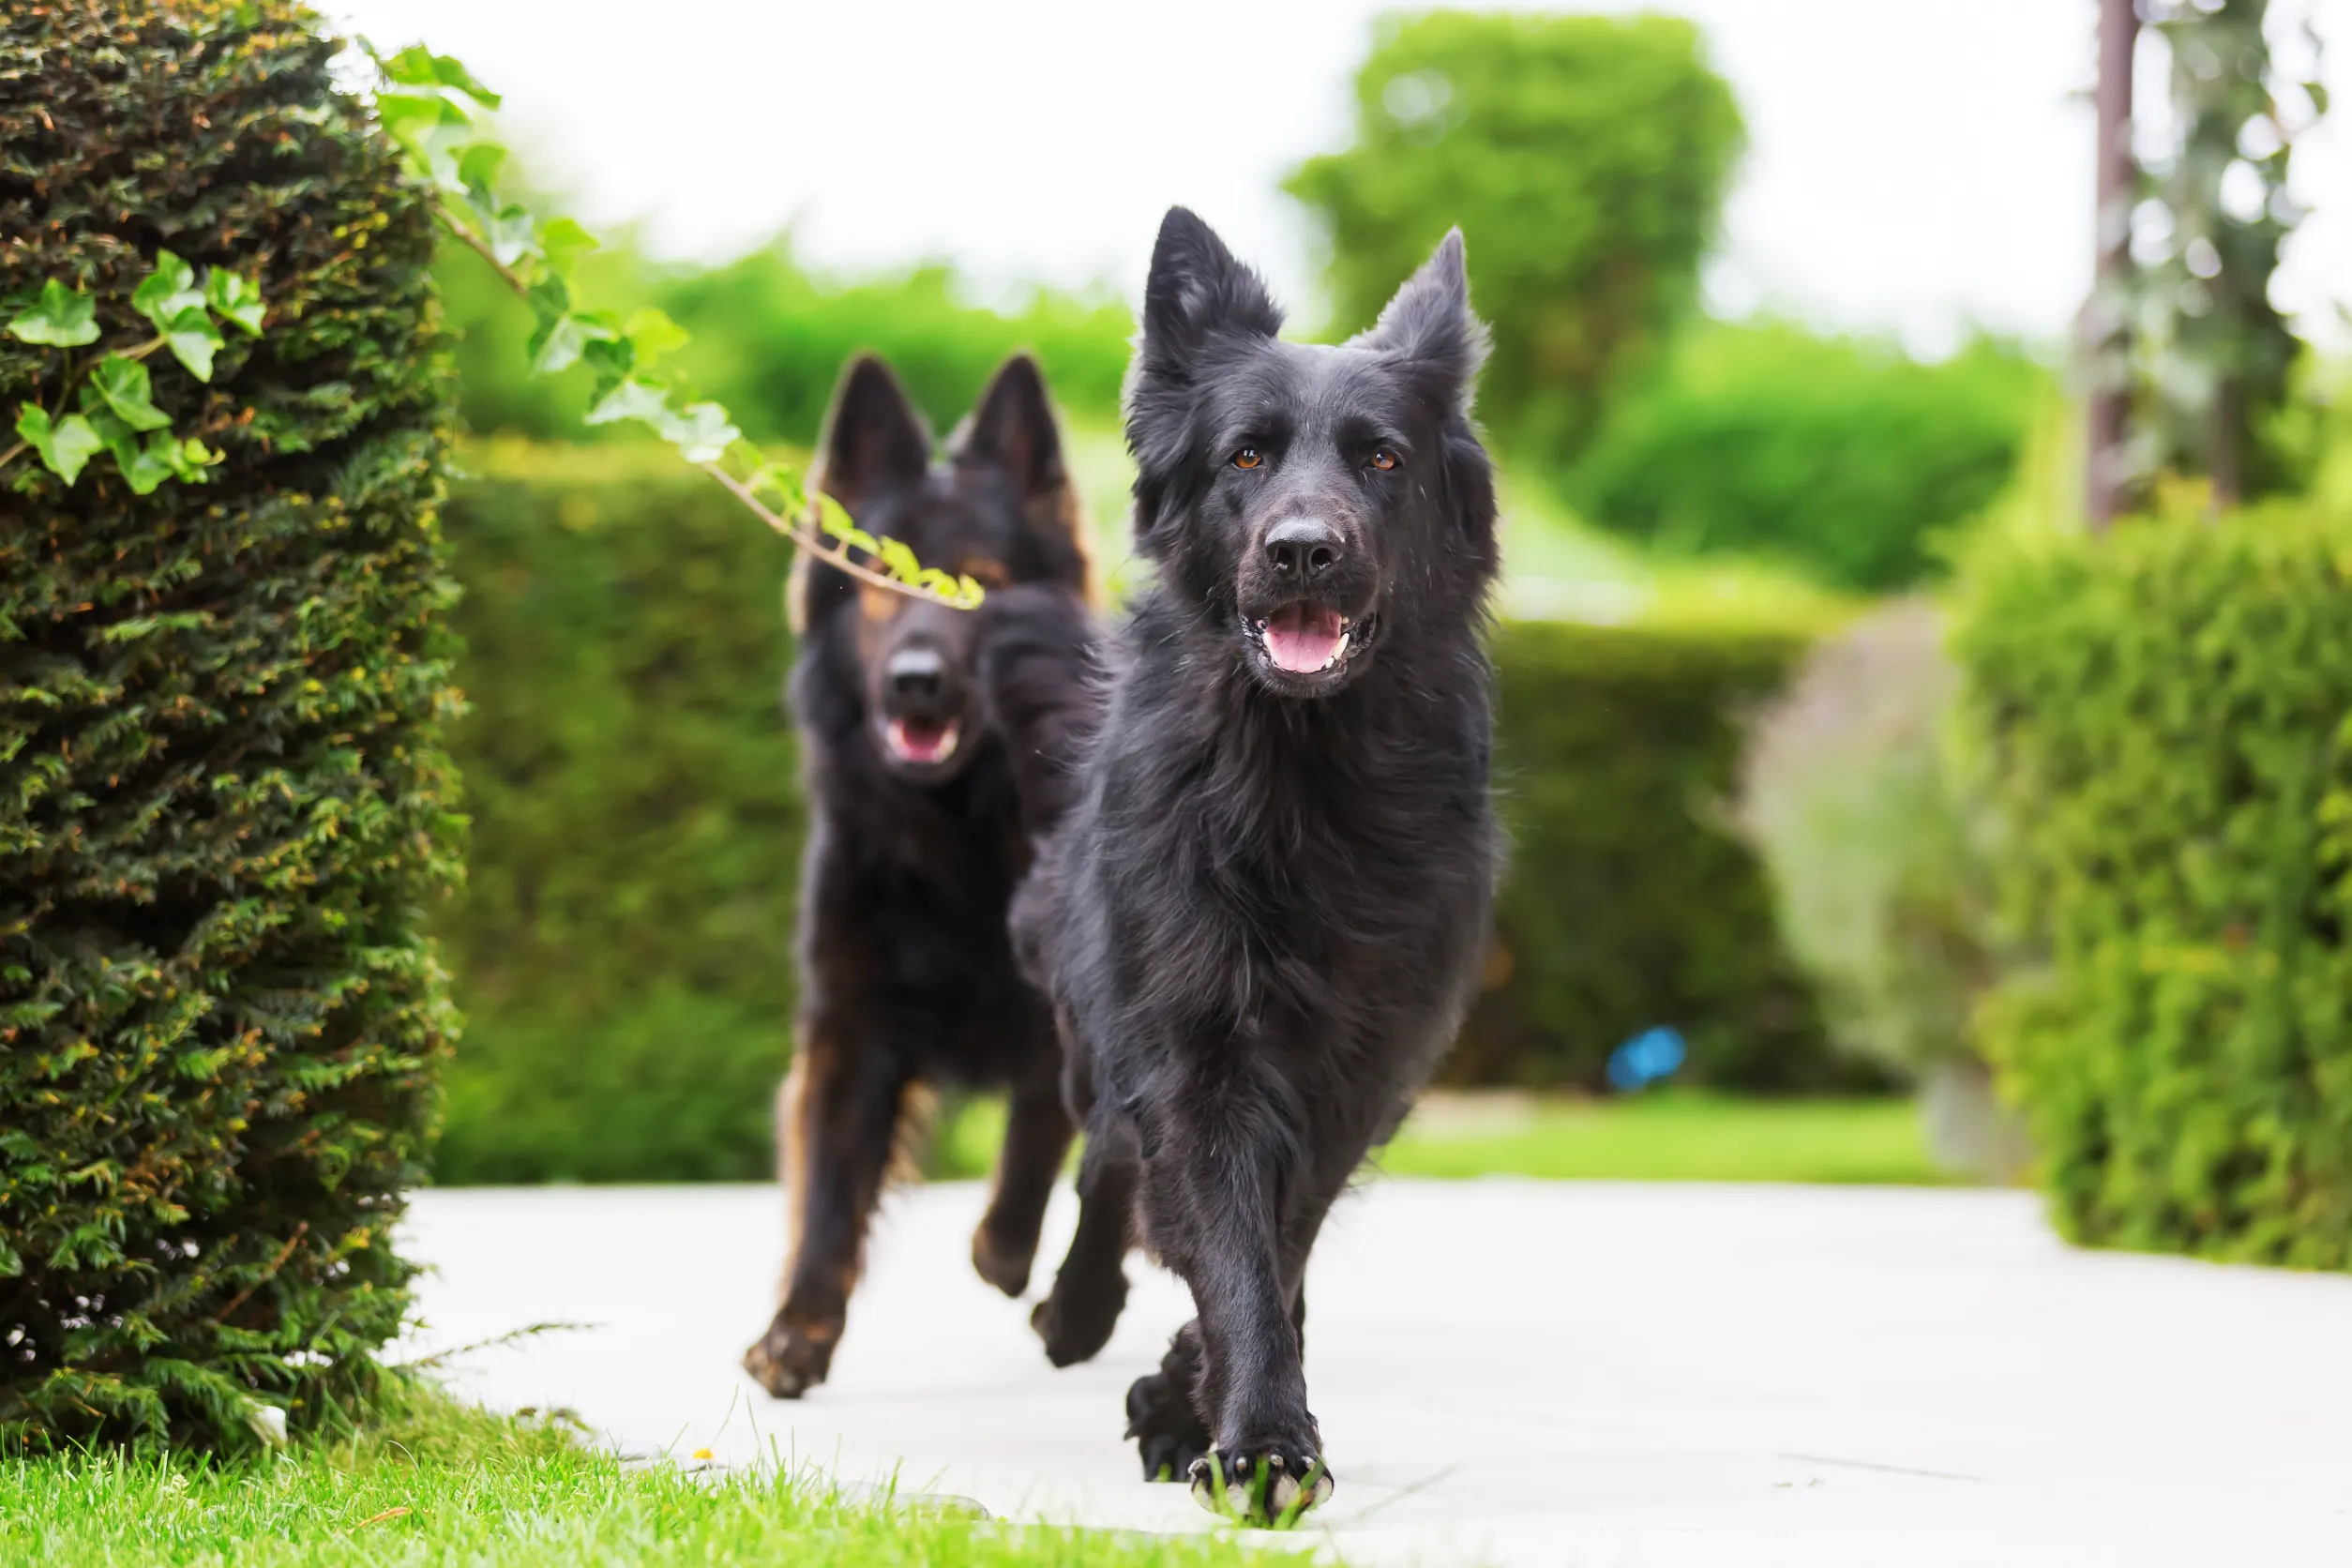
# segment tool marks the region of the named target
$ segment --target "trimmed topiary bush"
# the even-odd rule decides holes
[[[1700,262],[1718,228],[1722,203],[1746,138],[1731,86],[1712,67],[1700,27],[1682,17],[1565,15],[1439,9],[1382,16],[1356,78],[1351,145],[1304,161],[1284,184],[1307,211],[1324,246],[1334,327],[1344,333],[1370,326],[1395,290],[1453,225],[1464,231],[1472,297],[1496,332],[1478,386],[1482,420],[1505,455],[1521,463],[1562,466],[1585,446],[1617,381],[1655,354],[1695,301]]]
[[[1776,933],[1772,896],[1756,857],[1726,822],[1748,711],[1780,689],[1811,641],[1796,630],[1672,626],[1607,627],[1518,621],[1500,627],[1495,648],[1500,692],[1495,777],[1512,840],[1486,990],[1440,1071],[1444,1082],[1603,1089],[1609,1052],[1650,1028],[1671,1027],[1686,1038],[1688,1058],[1677,1080],[1759,1091],[1816,1091],[1879,1082],[1872,1068],[1832,1052],[1816,999]]]
[[[2280,506],[2224,519],[2125,522],[2108,537],[1995,544],[1969,568],[1969,604],[1953,643],[1968,683],[1964,708],[2002,827],[1997,860],[2007,914],[2039,958],[2005,978],[1981,1015],[1982,1044],[2031,1125],[2059,1227],[2081,1242],[2314,1267],[2352,1267],[2352,518]]]
[[[22,457],[0,474],[0,1450],[14,1454],[100,1438],[249,1443],[279,1424],[312,1429],[379,1375],[369,1354],[399,1329],[412,1271],[390,1248],[402,1191],[421,1177],[438,1065],[455,1021],[422,927],[424,907],[456,877],[455,783],[439,734],[457,704],[436,624],[453,597],[434,523],[448,410],[429,276],[433,225],[361,104],[337,92],[311,13],[283,0],[63,0],[0,10],[0,75],[16,107],[0,120],[0,294],[18,298],[53,279],[90,292],[108,344],[147,337],[127,296],[160,249],[259,278],[269,316],[258,340],[233,334],[205,385],[161,354],[150,359],[157,401],[225,458],[204,482],[132,496],[109,462],[93,463],[72,489]],[[0,338],[0,407],[57,400],[67,355]]]
[[[505,443],[468,454],[476,475],[453,494],[447,529],[467,592],[457,619],[468,649],[459,672],[473,709],[452,738],[466,776],[473,831],[467,892],[439,926],[469,1021],[466,1041],[453,1064],[437,1173],[446,1183],[760,1179],[772,1171],[770,1102],[789,1060],[794,982],[790,958],[802,820],[795,742],[778,702],[792,652],[781,602],[791,555],[718,486],[662,447],[530,448]]]

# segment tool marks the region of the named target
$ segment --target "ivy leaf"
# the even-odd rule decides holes
[[[778,498],[780,509],[788,512],[798,510],[806,505],[798,475],[794,470],[784,465],[762,461],[758,464],[743,483],[754,495],[772,494]]]
[[[547,222],[541,230],[540,240],[549,265],[560,276],[567,279],[578,258],[600,248],[600,242],[573,219],[561,216]]]
[[[461,92],[487,108],[495,109],[501,106],[502,97],[482,85],[456,57],[434,54],[422,44],[413,45],[387,58],[378,53],[362,39],[362,47],[368,50],[388,81],[407,86],[453,89]]]
[[[151,493],[166,480],[173,476],[173,466],[155,446],[152,437],[149,444],[142,445],[125,430],[106,442],[121,475],[134,494],[143,496]]]
[[[163,336],[172,353],[199,381],[209,383],[215,355],[224,342],[221,335],[200,303],[184,309],[164,327]]]
[[[95,303],[89,296],[67,288],[58,279],[47,279],[37,301],[11,320],[8,331],[20,340],[37,345],[69,347],[89,343],[100,336],[95,321]]]
[[[258,338],[263,331],[265,308],[258,282],[221,267],[214,266],[205,279],[204,302],[216,315],[235,325],[249,336]]]
[[[923,568],[912,549],[896,537],[883,537],[879,540],[880,548],[879,556],[884,569],[893,577],[911,584],[918,581]]]
[[[656,426],[662,434],[679,448],[686,461],[699,463],[716,461],[742,433],[729,419],[721,404],[706,401],[689,405],[680,413],[671,415]]]
[[[201,483],[209,480],[207,469],[221,460],[221,454],[206,447],[197,437],[180,439],[164,432],[158,432],[148,436],[147,446],[171,471],[173,476],[185,482]]]
[[[821,490],[814,498],[820,528],[826,535],[838,539],[846,539],[859,532],[847,510],[837,498]]]
[[[471,144],[460,158],[457,165],[459,177],[479,204],[487,208],[494,205],[492,195],[497,175],[507,156],[505,147],[483,140]]]
[[[532,372],[535,375],[550,375],[566,369],[578,360],[587,339],[576,319],[567,314],[543,322],[529,342],[528,349]]]
[[[422,155],[434,132],[444,126],[471,127],[471,119],[460,106],[451,103],[438,94],[386,90],[377,95],[376,105],[379,121],[389,136]]]
[[[633,348],[636,366],[649,368],[662,356],[690,342],[690,335],[659,309],[648,307],[634,311],[623,326],[623,336]]]
[[[118,418],[132,430],[143,431],[168,429],[171,417],[153,405],[150,375],[145,366],[119,354],[108,354],[91,370],[88,386]]]
[[[570,291],[561,277],[543,277],[529,286],[525,297],[543,327],[551,319],[569,313],[571,307]]]
[[[416,90],[387,88],[377,95],[376,105],[379,120],[386,133],[404,150],[411,170],[442,191],[457,195],[468,194],[459,170],[462,156],[479,142],[481,135],[463,108],[445,98]]]
[[[16,434],[35,448],[44,466],[60,476],[69,488],[89,460],[105,445],[88,420],[79,415],[70,415],[53,424],[46,412],[34,403],[23,403],[15,426]]]
[[[643,381],[628,378],[619,382],[594,400],[583,418],[590,425],[611,423],[626,419],[641,420],[661,430],[670,414],[664,389]]]
[[[636,357],[633,344],[624,336],[610,339],[593,340],[583,344],[581,357],[597,378],[596,397],[600,398],[630,374],[636,368]]]
[[[540,253],[540,244],[535,233],[536,221],[534,216],[520,204],[511,204],[492,213],[483,208],[483,237],[501,264],[511,267],[523,257]]]
[[[572,312],[568,289],[560,277],[549,276],[532,284],[526,295],[539,323],[527,347],[535,375],[558,373],[579,360],[587,342],[618,338],[618,319],[606,312]]]
[[[193,437],[183,440],[164,431],[150,431],[143,442],[117,422],[107,421],[111,428],[102,430],[119,471],[135,494],[149,495],[168,478],[201,484],[208,478],[205,469],[220,458]]]
[[[192,308],[201,309],[205,302],[204,295],[196,289],[193,269],[173,252],[166,249],[159,250],[153,268],[133,291],[132,306],[151,320],[160,331],[169,334],[172,323]]]

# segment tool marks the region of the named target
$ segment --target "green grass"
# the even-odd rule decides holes
[[[583,1445],[560,1423],[487,1415],[433,1394],[417,1394],[375,1429],[335,1443],[298,1444],[278,1455],[236,1464],[113,1454],[0,1463],[0,1563],[65,1568],[118,1564],[293,1565],[382,1564],[520,1565],[746,1562],[866,1568],[1009,1568],[1016,1563],[1098,1568],[1214,1568],[1267,1560],[1267,1553],[1229,1534],[1168,1537],[1003,1525],[921,1497],[850,1497],[813,1474],[696,1472],[666,1464],[632,1466]]]
[[[1950,1181],[1927,1157],[1915,1104],[1900,1099],[1760,1101],[1660,1092],[1627,1100],[1592,1101],[1440,1095],[1427,1101],[1376,1163],[1388,1174],[1444,1178],[1504,1175],[1554,1179],[1926,1184]]]
[[[1376,1164],[1386,1174],[1455,1179],[1491,1175],[1558,1179],[1929,1184],[1953,1181],[1929,1161],[1915,1103],[1904,1099],[1757,1100],[1665,1091],[1629,1099],[1582,1100],[1504,1093],[1432,1092]],[[936,1178],[987,1175],[1003,1133],[1002,1102],[980,1098],[953,1108],[937,1128],[927,1169]]]

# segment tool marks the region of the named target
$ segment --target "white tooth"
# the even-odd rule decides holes
[[[1335,666],[1346,656],[1349,643],[1349,635],[1344,631],[1335,644],[1332,654],[1321,668],[1327,670]]]

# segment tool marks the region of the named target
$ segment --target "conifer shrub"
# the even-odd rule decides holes
[[[1953,646],[1966,676],[1964,714],[1998,820],[1994,860],[2006,919],[2022,949],[1980,1014],[1980,1042],[2029,1125],[2058,1226],[2081,1243],[2313,1267],[2352,1267],[2352,520],[2319,505],[2284,504],[2214,520],[2199,516],[2120,523],[2107,537],[1995,542],[1968,568],[1968,603]]]
[[[449,406],[430,278],[434,225],[364,105],[336,89],[314,15],[288,0],[25,0],[0,12],[0,294],[14,308],[53,279],[91,297],[104,337],[85,352],[0,338],[0,408],[58,404],[90,353],[145,335],[129,295],[161,252],[258,279],[266,315],[258,338],[232,332],[204,383],[164,353],[149,357],[156,402],[222,459],[203,479],[134,493],[113,464],[94,461],[70,486],[23,455],[0,468],[0,1454],[118,1438],[234,1446],[324,1425],[383,1376],[372,1354],[401,1324],[412,1270],[391,1247],[402,1191],[419,1180],[453,1016],[423,920],[457,871],[456,785],[440,736],[458,705],[438,622],[455,597],[436,530]]]

